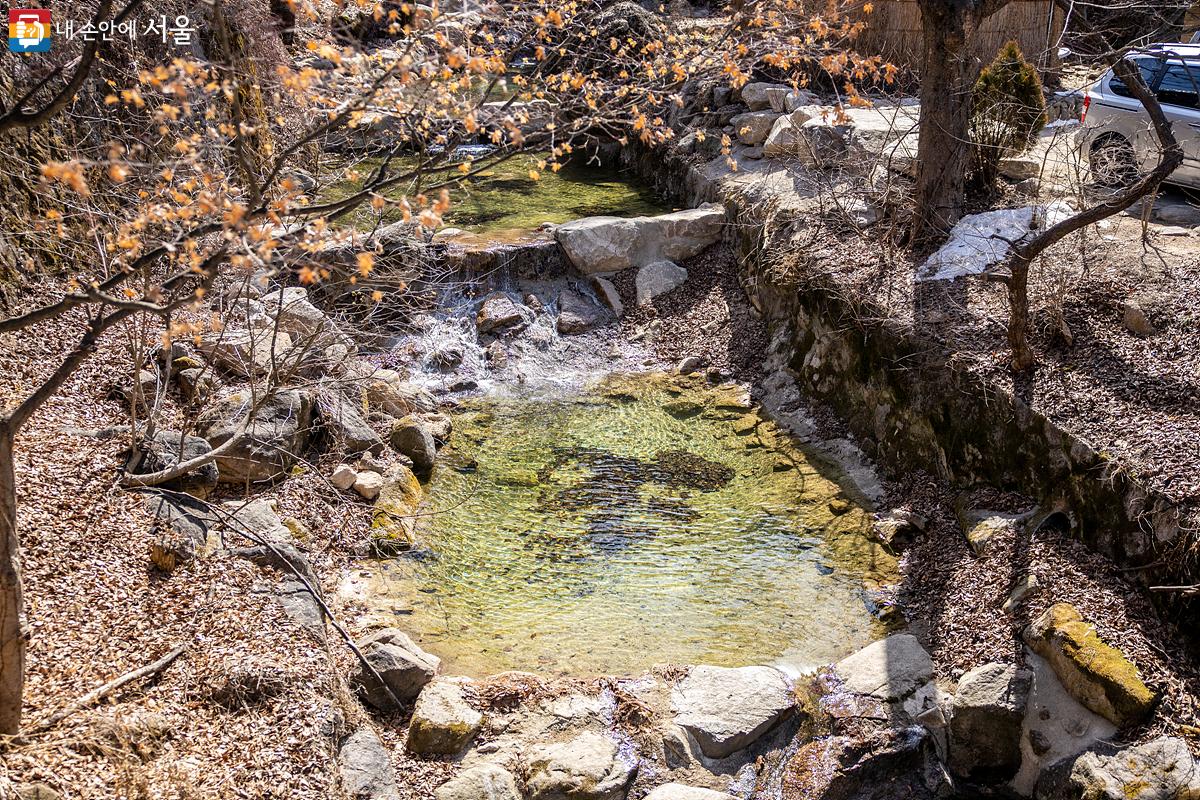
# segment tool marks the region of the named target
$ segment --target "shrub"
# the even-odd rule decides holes
[[[1046,110],[1041,81],[1036,70],[1024,57],[1016,41],[1011,41],[1002,47],[994,61],[983,69],[973,88],[973,110],[970,131],[974,148],[973,169],[975,182],[984,187],[990,187],[995,183],[1001,158],[1022,153],[1033,145],[1046,123]]]

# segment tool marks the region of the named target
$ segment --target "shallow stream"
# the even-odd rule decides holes
[[[835,482],[836,474],[817,465],[771,422],[762,418],[738,386],[709,387],[703,380],[647,374],[609,377],[581,391],[504,391],[466,402],[454,417],[454,434],[431,479],[419,532],[420,546],[401,558],[376,562],[369,582],[378,621],[399,626],[444,660],[448,672],[477,676],[513,669],[552,674],[633,674],[662,663],[736,665],[774,662],[800,671],[845,655],[884,633],[868,606],[865,591],[894,575],[895,561],[866,537],[870,516]]]

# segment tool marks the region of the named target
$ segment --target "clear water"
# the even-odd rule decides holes
[[[596,215],[629,216],[661,214],[673,210],[658,199],[650,188],[636,184],[616,169],[569,164],[558,172],[538,167],[541,156],[522,153],[456,186],[451,193],[451,208],[444,220],[446,226],[464,229],[474,240],[512,242],[530,238],[542,223],[560,224],[583,217]],[[364,205],[349,218],[358,228],[370,230],[378,223],[378,215]],[[347,180],[334,189],[332,197],[349,196],[361,183],[361,179]],[[355,166],[360,175],[365,176],[378,166],[378,159],[368,158]],[[399,211],[385,213],[384,224],[400,219]],[[530,171],[538,172],[538,180],[530,178]]]
[[[370,583],[378,621],[399,626],[444,660],[448,672],[478,676],[512,669],[552,674],[633,674],[660,663],[736,665],[778,662],[801,670],[843,656],[884,633],[865,605],[862,591],[894,576],[895,562],[864,536],[870,518],[840,488],[771,423],[760,419],[735,386],[714,390],[678,377],[633,376],[609,379],[589,391],[564,397],[496,396],[466,404],[456,416],[454,437],[430,482],[418,549],[408,556],[376,563]]]

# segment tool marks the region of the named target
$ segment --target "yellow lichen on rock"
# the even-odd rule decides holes
[[[1048,609],[1026,629],[1024,638],[1032,649],[1047,660],[1068,692],[1083,705],[1119,726],[1131,724],[1145,717],[1154,705],[1157,696],[1143,681],[1136,666],[1118,649],[1101,640],[1093,625],[1085,622],[1077,609],[1069,603],[1057,603]]]
[[[423,497],[422,487],[413,472],[402,464],[393,464],[384,473],[384,483],[375,502],[372,520],[372,544],[379,555],[391,555],[410,548],[414,542],[415,513]]]

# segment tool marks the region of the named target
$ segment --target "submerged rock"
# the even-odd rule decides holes
[[[483,715],[469,705],[463,695],[461,682],[450,679],[435,679],[424,687],[417,699],[409,725],[406,746],[411,753],[430,755],[453,755],[459,753],[474,737],[482,725]]]
[[[1067,691],[1083,705],[1120,727],[1138,722],[1150,712],[1157,698],[1142,680],[1136,666],[1118,649],[1102,641],[1092,625],[1085,622],[1076,608],[1068,603],[1057,603],[1049,608],[1024,631],[1025,642],[1037,653],[1048,661]]]
[[[534,747],[528,756],[526,781],[530,800],[622,800],[635,773],[635,766],[619,755],[616,743],[609,737],[595,733],[586,732],[568,741]]]
[[[724,758],[750,745],[780,721],[793,708],[794,700],[791,689],[782,673],[770,666],[731,668],[696,666],[674,688],[671,697],[677,723],[694,738],[704,755],[710,758]]]
[[[440,667],[440,659],[424,651],[403,632],[394,628],[385,628],[370,635],[359,642],[358,646],[367,660],[383,680],[383,685],[359,662],[351,676],[351,684],[370,705],[381,710],[390,710],[397,707],[387,689],[401,703],[414,700],[435,676]]]

